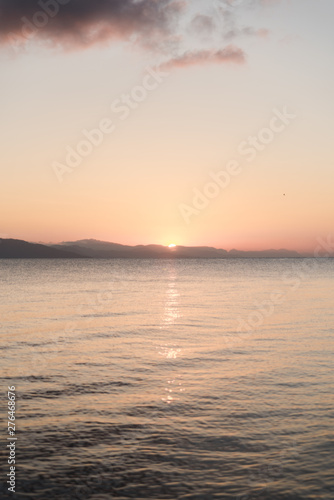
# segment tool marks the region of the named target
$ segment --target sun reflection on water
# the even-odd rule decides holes
[[[180,397],[177,396],[177,393],[181,393],[185,391],[186,390],[182,387],[182,383],[176,380],[176,379],[172,379],[167,381],[167,386],[165,389],[166,394],[167,392],[167,396],[161,398],[162,401],[168,404],[170,404],[173,402],[180,401]]]
[[[176,287],[175,277],[174,275],[168,285],[166,292],[165,304],[163,322],[163,326],[168,326],[174,324],[176,320],[180,317],[179,310],[179,293]]]
[[[176,328],[178,325],[178,321],[181,317],[179,305],[180,295],[177,286],[177,271],[173,262],[171,266],[165,292],[164,309],[160,327],[161,330],[167,330],[164,340],[169,340],[169,342],[163,342],[159,347],[158,353],[162,357],[171,362],[179,359],[182,355],[182,349],[176,341],[174,334]],[[183,384],[174,377],[167,380],[167,384],[164,389],[165,393],[160,399],[165,403],[170,404],[180,400],[179,394],[185,390],[185,389],[180,386]]]

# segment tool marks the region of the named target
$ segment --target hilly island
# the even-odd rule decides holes
[[[173,258],[196,259],[225,259],[248,258],[300,258],[313,257],[312,254],[299,253],[293,250],[279,249],[274,249],[255,251],[227,250],[204,246],[196,246],[192,247],[184,246],[177,246],[170,247],[162,245],[141,245],[131,246],[91,239],[82,240],[70,242],[64,242],[56,244],[48,244],[32,243],[17,239],[8,239],[0,238],[0,259],[23,259],[27,258],[32,259],[73,259],[84,258],[107,259],[160,259]]]

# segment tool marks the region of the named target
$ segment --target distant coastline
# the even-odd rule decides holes
[[[201,246],[196,247],[176,246],[172,248],[161,245],[143,245],[129,246],[110,242],[106,242],[92,239],[82,240],[71,242],[64,242],[57,244],[45,244],[33,243],[22,240],[14,239],[6,239],[0,238],[0,259],[82,259],[86,258],[103,259],[220,259],[264,258],[266,259],[275,258],[303,258],[326,257],[334,258],[334,254],[329,255],[328,253],[325,255],[320,252],[316,255],[283,249],[278,250],[274,249],[259,251],[247,251],[218,249],[213,247]]]

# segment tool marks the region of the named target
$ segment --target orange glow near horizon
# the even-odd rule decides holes
[[[194,57],[194,64],[168,70],[160,83],[147,73],[147,67],[157,67],[156,54],[129,50],[117,39],[88,50],[50,52],[33,43],[10,61],[4,59],[5,69],[2,76],[2,110],[5,117],[0,125],[2,142],[1,156],[0,237],[47,243],[93,239],[129,245],[159,244],[173,249],[171,241],[181,246],[209,246],[226,249],[251,250],[283,249],[313,252],[319,237],[327,238],[333,231],[334,215],[331,104],[334,72],[327,41],[333,36],[331,24],[325,24],[315,33],[312,18],[318,15],[317,7],[308,5],[309,25],[301,3],[275,2],[278,15],[267,15],[268,29],[273,36],[253,38],[247,45],[244,34],[236,43],[246,54],[246,63],[233,66],[220,61],[213,63]],[[285,32],[290,9],[294,9],[299,41],[291,44],[278,43],[277,34]],[[112,103],[133,92],[138,98],[125,113],[116,112]],[[105,133],[102,140],[96,128],[109,119],[116,128]],[[253,137],[264,139],[251,155],[243,153]],[[54,163],[70,165],[60,180],[53,168]],[[227,182],[222,173],[233,163]],[[144,81],[149,81],[150,91],[141,92]],[[315,49],[322,57],[309,59]],[[85,152],[78,161],[77,150]],[[333,7],[327,6],[327,20]],[[274,122],[274,131],[267,128]],[[47,86],[44,75],[49,75]]]

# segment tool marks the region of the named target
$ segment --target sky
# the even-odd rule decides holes
[[[317,246],[317,240],[333,233],[334,211],[334,174],[332,136],[334,111],[333,28],[334,4],[332,0],[92,0],[0,0],[1,132],[0,236],[42,242],[56,242],[92,238],[126,244],[205,245],[228,249],[253,250],[279,248],[313,251]]]

